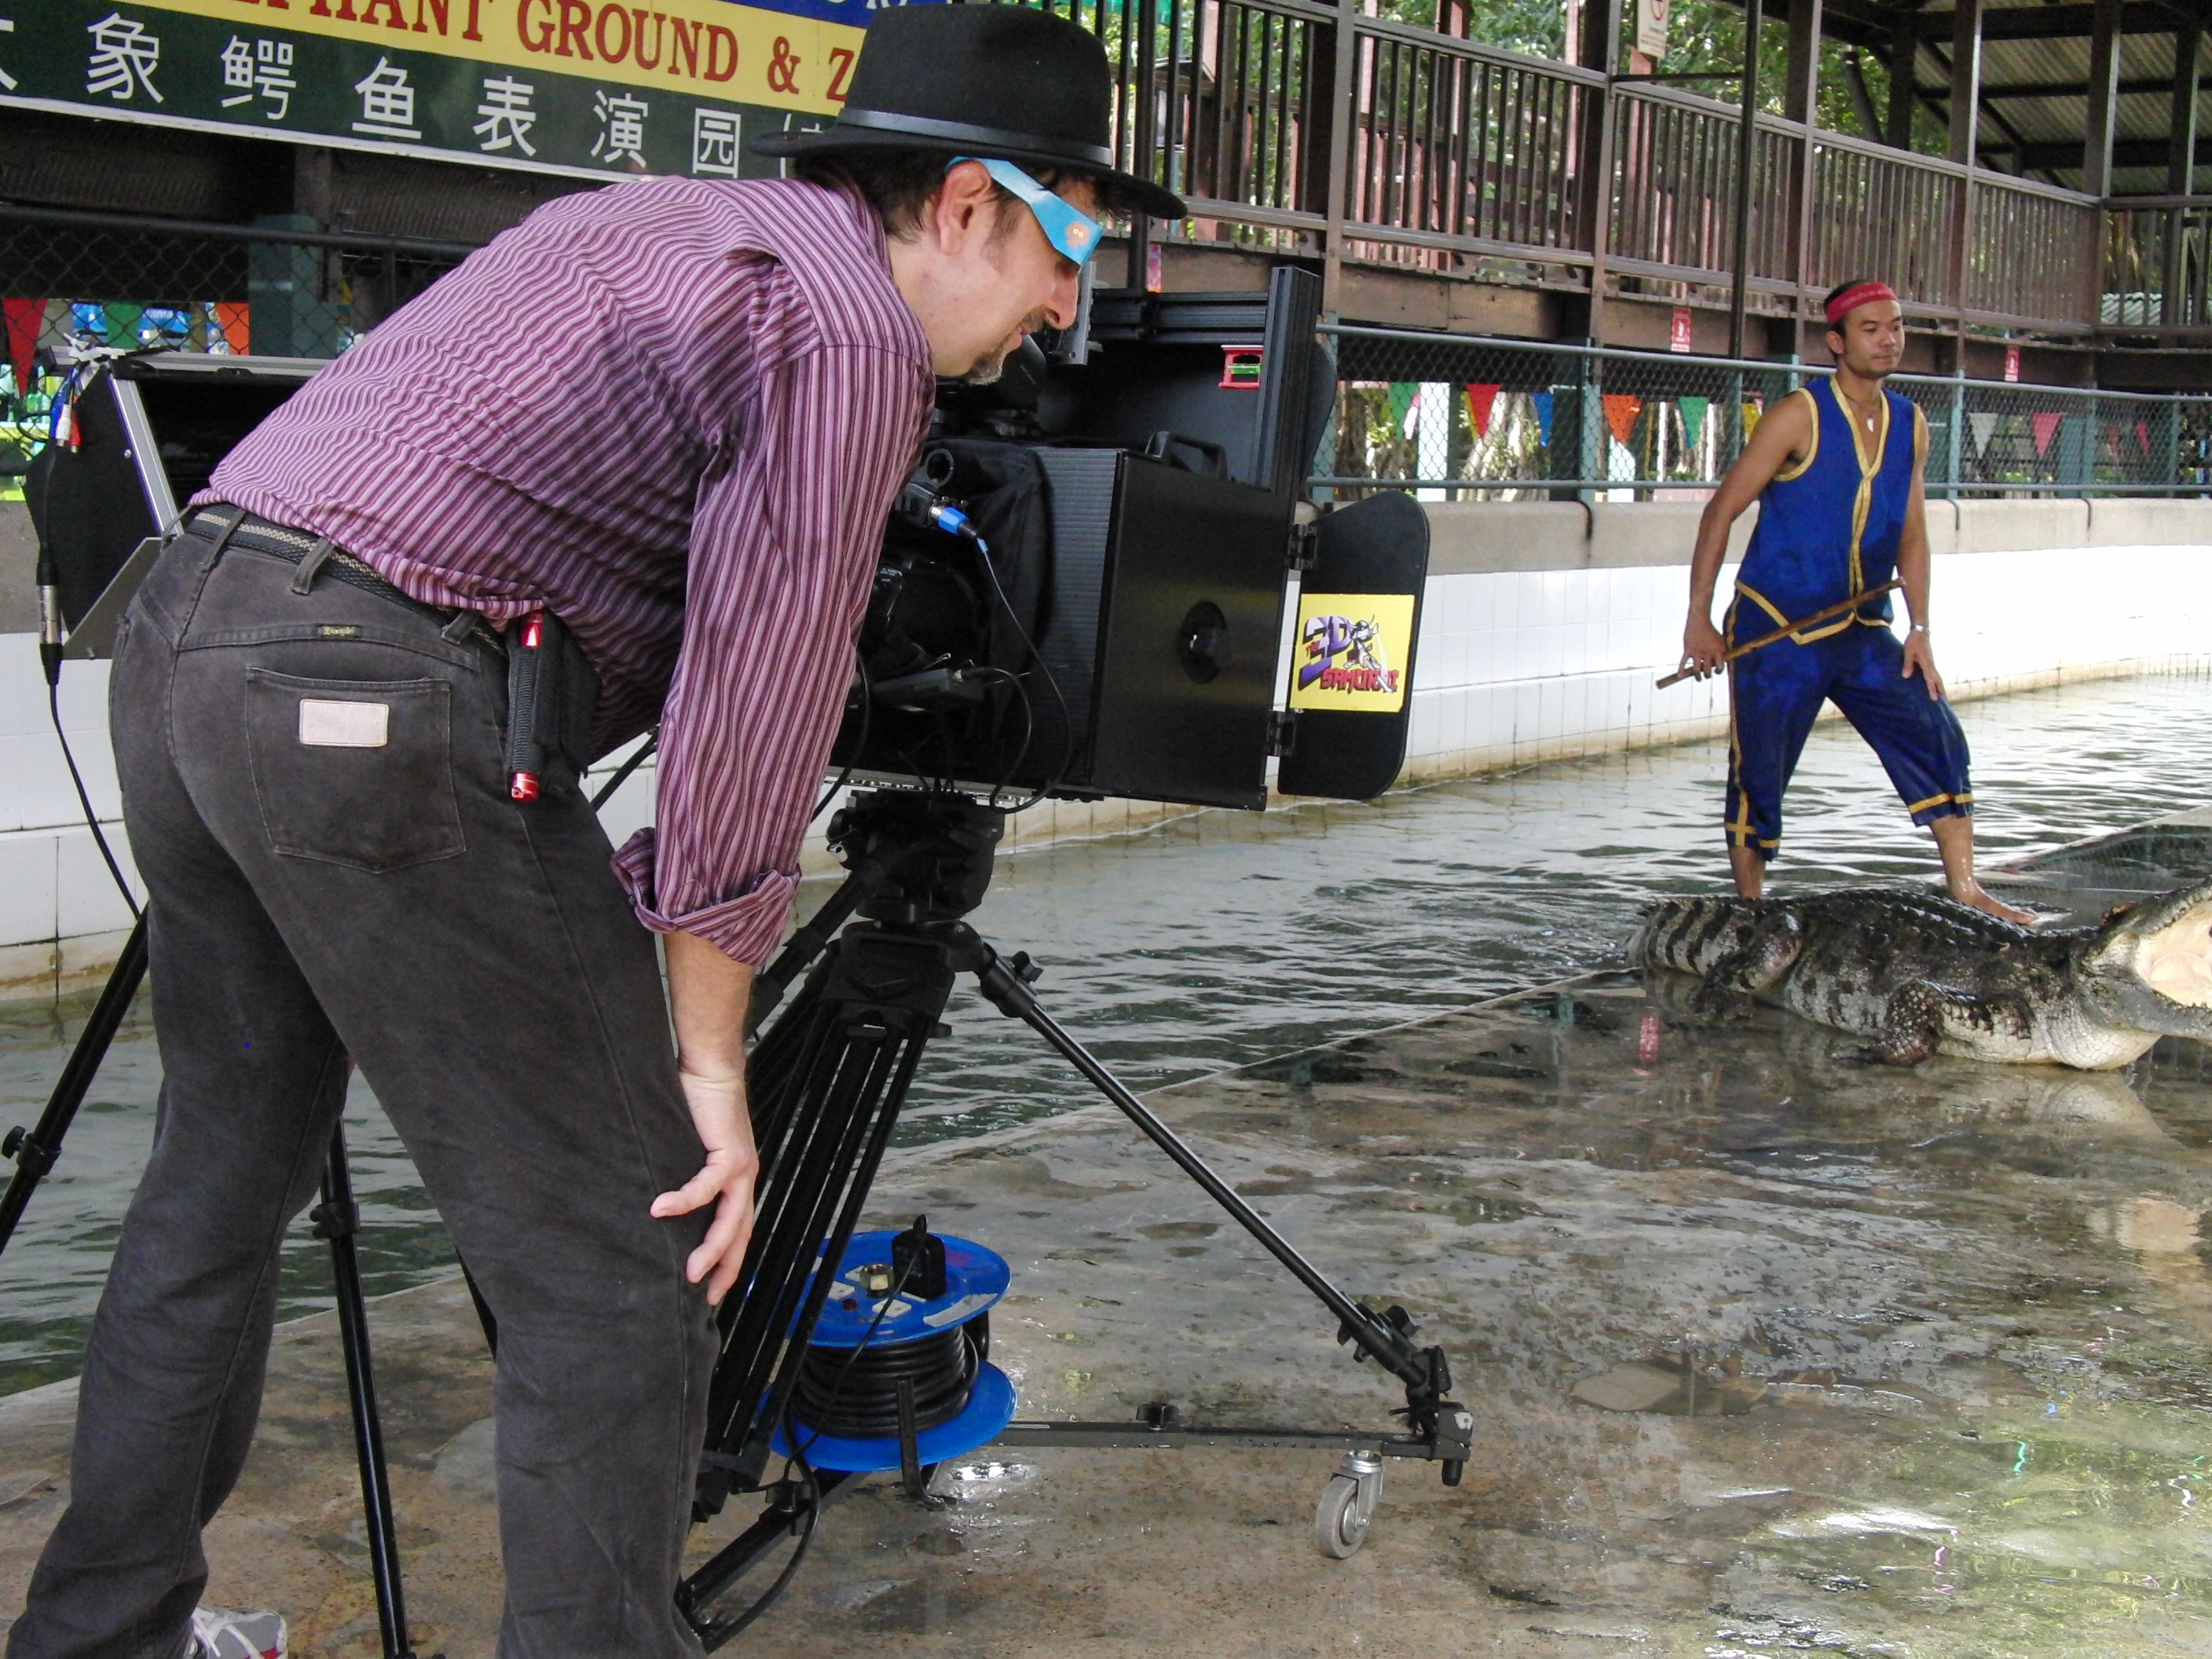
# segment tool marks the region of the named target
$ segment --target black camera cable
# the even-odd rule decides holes
[[[141,916],[141,907],[125,878],[100,825],[60,716],[58,697],[64,630],[59,596],[59,574],[56,559],[42,540],[34,573],[40,620],[40,658],[46,686],[50,720],[88,828],[112,880],[135,921]],[[38,522],[51,523],[52,469],[43,479],[42,512],[35,517]],[[58,430],[59,416],[52,430]]]
[[[791,1558],[769,1588],[727,1627],[720,1640],[732,1639],[759,1620],[787,1589],[805,1558],[818,1528],[821,1497],[817,1478],[806,1455],[806,1449],[823,1431],[817,1428],[801,1438],[802,1426],[794,1414],[797,1389],[786,1403],[781,1416],[787,1442],[792,1449],[786,1468],[795,1465],[800,1472],[807,1498],[806,1523]],[[836,1375],[829,1398],[832,1407],[841,1397],[851,1369],[879,1329],[892,1304],[903,1291],[918,1263],[910,1260],[904,1273],[884,1296],[871,1322]]]
[[[616,792],[658,750],[659,726],[655,726],[646,736],[644,740],[592,796],[590,804],[595,811],[605,805]],[[869,729],[871,689],[866,662],[863,659],[856,663],[862,687],[860,707],[861,724],[855,754],[866,746]],[[854,765],[849,761],[809,815],[809,822],[818,817],[849,779]]]
[[[985,540],[963,510],[942,501],[934,503],[930,513],[931,520],[939,528],[971,544],[994,595],[1030,661],[1034,662],[1058,707],[1065,735],[1062,753],[1052,779],[1024,800],[1007,810],[1012,813],[1027,811],[1059,787],[1074,755],[1072,716],[1065,696],[1006,592]],[[1028,730],[1022,750],[1006,775],[1010,777],[1027,757],[1028,748],[1034,737],[1034,712],[1028,715]],[[992,799],[994,805],[1000,789],[994,787]],[[1021,688],[1025,706],[1029,703],[1025,688]]]
[[[618,768],[609,781],[592,795],[589,805],[596,813],[658,749],[659,727],[655,726],[647,732],[642,743]]]

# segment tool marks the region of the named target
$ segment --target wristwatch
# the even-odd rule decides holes
[[[1910,633],[1925,635],[1929,633],[1929,628],[1928,624],[1923,623],[1917,623],[1911,624]]]

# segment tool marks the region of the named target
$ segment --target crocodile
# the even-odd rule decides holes
[[[1895,1065],[1916,1065],[1937,1052],[1991,1061],[2057,1063],[2091,1071],[2125,1066],[2165,1035],[2212,1039],[2212,881],[2116,908],[2094,926],[2033,931],[1925,890],[1844,890],[1784,899],[1699,897],[1660,900],[1648,909],[1629,949],[1634,967],[1669,969],[1701,977],[1698,1006],[1708,1013],[1750,999],[1869,1039],[1865,1057]]]

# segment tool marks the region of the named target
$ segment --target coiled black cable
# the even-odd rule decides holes
[[[852,1439],[890,1438],[899,1434],[898,1386],[904,1382],[911,1389],[914,1426],[918,1433],[949,1422],[964,1410],[981,1358],[964,1327],[957,1328],[911,1340],[850,1350],[810,1346],[804,1361],[794,1401],[795,1415],[817,1433]]]

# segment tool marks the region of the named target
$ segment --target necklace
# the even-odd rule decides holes
[[[1839,386],[1836,389],[1870,435],[1875,431],[1878,426],[1881,410],[1880,393],[1876,392],[1876,400],[1870,408]]]

